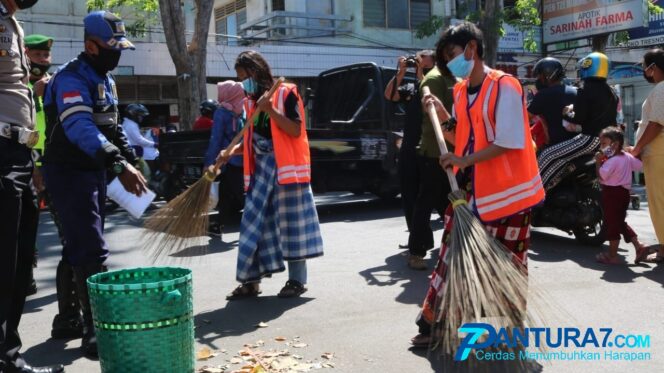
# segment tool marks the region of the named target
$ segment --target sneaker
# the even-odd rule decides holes
[[[418,270],[425,270],[427,269],[427,265],[423,257],[421,257],[414,255],[409,255],[408,264],[408,265],[411,269]]]

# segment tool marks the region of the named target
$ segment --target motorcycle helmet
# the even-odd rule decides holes
[[[217,109],[218,105],[216,101],[211,99],[208,99],[200,103],[199,110],[200,108],[200,114],[204,116],[212,116]]]
[[[565,70],[562,64],[558,59],[550,57],[546,57],[538,61],[535,65],[532,72],[535,77],[539,79],[541,75],[545,83],[549,84],[552,82],[556,82],[562,80],[565,76]]]
[[[588,55],[580,60],[578,64],[579,77],[580,79],[595,78],[605,79],[608,77],[610,64],[608,57],[605,54],[597,52],[593,52]]]
[[[140,104],[129,104],[125,109],[125,117],[130,119],[139,124],[141,124],[145,118],[150,114],[148,110],[144,105]]]

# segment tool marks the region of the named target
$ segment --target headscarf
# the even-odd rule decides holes
[[[218,102],[220,106],[238,115],[242,113],[243,109],[243,102],[245,98],[245,93],[242,84],[238,82],[230,80],[217,83],[218,93]]]

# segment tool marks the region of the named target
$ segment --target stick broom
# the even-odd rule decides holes
[[[247,129],[251,126],[255,117],[259,114],[260,110],[255,110],[242,129],[233,139],[217,162],[206,170],[201,178],[184,192],[162,207],[145,221],[147,248],[153,259],[179,251],[187,246],[190,240],[207,234],[209,219],[208,212],[210,208],[209,199],[211,186],[217,176],[225,158],[229,155],[233,148],[239,143]],[[264,96],[271,97],[285,79],[281,76]]]
[[[528,280],[525,266],[513,259],[513,254],[501,243],[487,231],[482,223],[472,212],[466,199],[466,191],[460,190],[452,169],[447,167],[446,171],[452,190],[449,197],[454,210],[453,223],[448,249],[443,259],[447,267],[441,290],[443,296],[439,301],[434,329],[441,334],[433,334],[436,339],[432,348],[441,347],[441,353],[453,355],[461,341],[458,330],[465,322],[486,322],[498,327],[521,327],[526,316],[526,302],[528,294]],[[428,104],[426,110],[433,127],[441,154],[448,153],[439,120],[433,104]],[[422,89],[425,95],[431,94],[427,86]]]

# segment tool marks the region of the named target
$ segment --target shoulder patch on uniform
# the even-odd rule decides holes
[[[79,102],[83,102],[83,99],[81,95],[80,91],[69,91],[71,92],[67,92],[63,93],[62,98],[64,104],[70,104]]]

